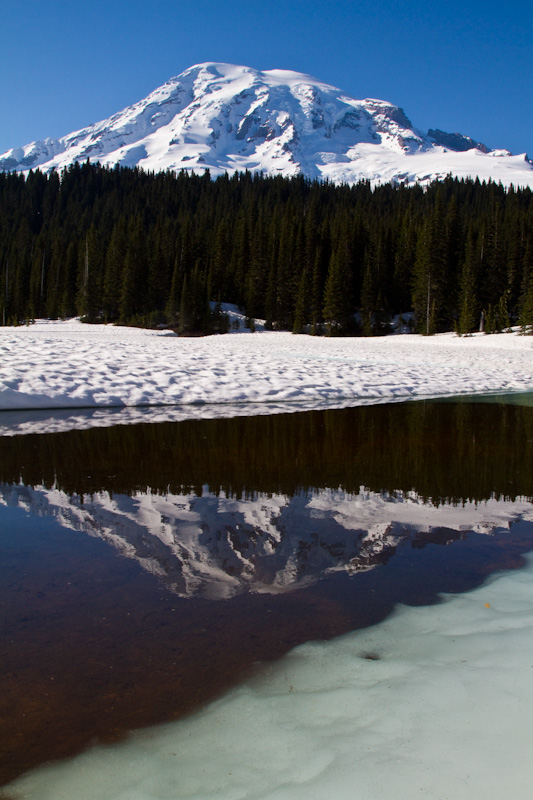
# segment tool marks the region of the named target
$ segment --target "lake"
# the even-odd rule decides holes
[[[437,605],[441,593],[467,593],[498,572],[524,567],[524,555],[533,549],[533,408],[521,396],[454,402],[428,401],[281,415],[120,426],[0,438],[0,524],[2,548],[2,649],[0,739],[4,753],[0,776],[2,786],[40,764],[69,757],[91,746],[121,742],[129,731],[189,717],[257,675],[302,643],[330,640],[356,630],[369,629],[389,618],[399,603],[417,607]],[[368,649],[358,655],[369,662],[380,661],[381,652]]]

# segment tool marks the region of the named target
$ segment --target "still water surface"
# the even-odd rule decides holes
[[[0,438],[0,512],[3,657],[0,678],[0,740],[4,753],[0,783],[4,783],[37,764],[71,755],[93,743],[117,741],[129,730],[190,714],[266,662],[309,639],[325,639],[384,620],[397,603],[422,604],[436,603],[440,592],[461,592],[480,583],[495,570],[520,567],[524,553],[533,549],[533,407],[500,402],[426,402],[271,416],[118,427]]]

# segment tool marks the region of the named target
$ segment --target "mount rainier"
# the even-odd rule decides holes
[[[349,184],[365,179],[375,183],[425,183],[451,174],[457,177],[477,177],[509,185],[533,187],[533,165],[525,154],[514,156],[507,150],[491,150],[466,136],[431,129],[426,135],[414,127],[401,108],[377,99],[355,100],[336,88],[300,73],[283,70],[258,71],[252,68],[219,63],[205,63],[191,67],[150,94],[147,98],[100,122],[58,139],[47,139],[9,150],[0,157],[0,170],[61,169],[74,162],[90,160],[107,166],[120,165],[155,171],[170,170],[200,173],[208,169],[213,176],[247,170],[271,175],[296,176]]]

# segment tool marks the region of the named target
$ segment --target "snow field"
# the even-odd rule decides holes
[[[53,800],[75,797],[81,800],[181,800],[325,800],[410,800],[414,797],[457,800],[530,800],[533,775],[531,756],[533,685],[533,561],[524,570],[496,575],[483,586],[465,594],[444,596],[441,605],[417,608],[400,607],[383,623],[329,642],[304,644],[273,665],[261,665],[249,681],[188,719],[135,734],[122,744],[107,748],[95,748],[70,761],[31,772],[7,788],[16,796],[30,800]]]
[[[533,337],[511,333],[487,336],[480,334],[462,338],[450,333],[431,337],[408,335],[373,338],[338,338],[316,337],[279,332],[263,332],[193,338],[177,337],[171,333],[105,325],[85,325],[76,320],[64,321],[38,321],[29,327],[0,327],[0,410],[98,408],[177,405],[190,408],[191,416],[198,416],[198,405],[205,405],[199,416],[212,416],[214,404],[219,416],[232,416],[231,404],[255,404],[255,411],[288,403],[310,408],[480,393],[532,391],[533,387]]]

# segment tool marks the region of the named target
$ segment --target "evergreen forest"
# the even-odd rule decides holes
[[[332,335],[374,335],[390,332],[390,319],[414,310],[408,319],[417,331],[425,334],[453,330],[465,335],[481,328],[487,333],[500,331],[515,323],[533,331],[533,197],[531,189],[505,189],[499,184],[450,178],[424,186],[384,185],[373,188],[367,180],[352,186],[248,173],[217,177],[168,172],[148,173],[136,168],[106,168],[88,163],[74,164],[59,172],[0,173],[0,325],[26,324],[34,319],[80,316],[86,321],[146,326],[167,326],[182,333],[225,332],[229,323],[219,304],[224,301],[241,306],[253,331],[253,319],[264,319],[269,329]]]

